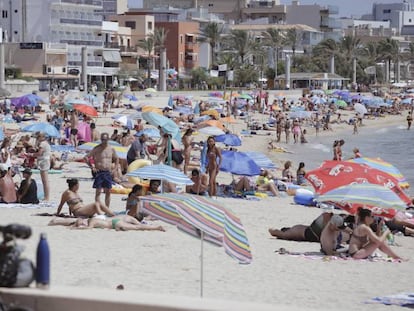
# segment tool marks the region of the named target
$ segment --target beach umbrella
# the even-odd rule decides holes
[[[158,194],[142,197],[142,210],[154,217],[176,226],[182,231],[201,240],[200,271],[200,296],[203,296],[204,247],[203,242],[206,241],[218,246],[224,247],[225,251],[228,255],[242,264],[248,264],[252,262],[252,256],[248,239],[244,228],[239,218],[227,209],[210,199],[200,196],[184,194],[166,193],[168,194]]]
[[[134,128],[132,119],[127,115],[115,115],[111,117],[115,121],[119,123],[123,126],[128,128],[130,129]]]
[[[126,159],[128,150],[128,147],[125,147],[115,141],[109,140],[108,143],[115,151],[117,155],[120,159]],[[76,150],[85,151],[89,151],[91,150],[102,142],[100,140],[92,142],[88,142],[78,146]]]
[[[368,112],[366,108],[363,104],[359,103],[356,103],[354,106],[354,110],[361,115],[363,115],[367,113]]]
[[[354,94],[356,95],[352,95],[351,98],[350,96],[351,100],[361,100],[362,99],[362,95],[358,94]]]
[[[142,115],[143,119],[146,121],[150,124],[156,127],[160,127],[164,133],[170,134],[170,135],[180,143],[181,139],[180,130],[177,124],[171,119],[157,113],[151,112],[143,112]]]
[[[37,106],[41,103],[43,103],[46,101],[39,96],[35,94],[26,94],[28,95],[23,95],[23,96],[11,99],[11,105],[12,105],[17,108],[25,107],[26,106],[33,107]]]
[[[212,117],[217,120],[219,119],[219,115],[220,116],[218,111],[214,109],[212,109],[205,111],[201,112],[200,116],[201,115],[207,115]]]
[[[146,106],[143,106],[141,110],[143,114],[145,111],[145,113],[150,112],[156,113],[160,115],[163,115],[163,113],[161,109],[153,106],[148,105],[144,105]]]
[[[251,100],[253,99],[250,95],[246,94],[242,94],[235,96],[235,97],[247,100]]]
[[[314,104],[318,105],[320,104],[324,104],[328,101],[324,98],[319,96],[313,96],[311,99],[313,103]]]
[[[244,152],[261,168],[270,169],[275,169],[277,168],[270,158],[269,158],[264,154],[260,152],[252,151],[248,151]]]
[[[126,174],[127,176],[138,177],[142,179],[154,179],[167,181],[176,184],[181,184],[192,185],[193,181],[179,170],[175,168],[168,165],[162,164],[146,166],[133,171]]]
[[[406,179],[400,171],[395,166],[390,163],[385,161],[380,158],[374,158],[363,157],[359,158],[355,158],[348,161],[367,165],[374,168],[387,173],[397,179],[398,183],[399,186],[404,189],[409,187],[410,186]]]
[[[189,106],[177,106],[173,111],[187,115],[188,115],[193,113],[193,109]]]
[[[0,141],[4,140],[5,136],[4,135],[3,129],[1,127],[0,130]]]
[[[250,176],[259,175],[261,167],[257,165],[255,161],[247,154],[243,152],[232,151],[226,150],[221,151],[222,158],[222,162],[220,168],[221,171],[227,172],[233,174],[239,175]]]
[[[173,98],[171,94],[170,95],[168,101],[168,107],[173,108],[174,106]]]
[[[216,142],[220,142],[226,145],[231,146],[241,146],[242,142],[240,137],[234,134],[223,134],[225,135],[221,135],[215,136],[215,140]]]
[[[209,126],[198,129],[198,132],[201,133],[211,136],[224,135],[225,133],[224,131],[214,126]]]
[[[196,127],[200,128],[210,126],[216,127],[217,128],[223,130],[225,129],[225,127],[220,121],[214,120],[207,120],[202,122]]]
[[[131,101],[138,101],[138,98],[135,96],[131,94],[125,94],[124,97]]]
[[[337,100],[336,102],[335,100],[335,104],[337,107],[344,108],[345,108],[349,105],[343,100]]]
[[[97,111],[93,106],[82,104],[74,104],[73,107],[76,110],[84,114],[92,117],[96,117],[98,116],[98,112]]]
[[[60,138],[60,132],[56,129],[57,128],[49,123],[43,122],[37,122],[39,123],[34,123],[26,126],[22,128],[23,133],[24,132],[40,132],[45,134],[49,137]]]
[[[148,137],[155,138],[159,138],[161,137],[160,132],[157,128],[145,128],[144,130],[137,132],[134,136],[140,137],[141,136],[144,134],[148,136]]]
[[[315,192],[319,194],[323,194],[339,187],[351,184],[358,184],[367,183],[381,185],[393,191],[408,205],[411,203],[411,200],[398,185],[398,180],[389,174],[364,164],[346,161],[324,161],[319,168],[307,172],[305,177],[312,185],[315,189]]]
[[[402,100],[401,103],[404,104],[412,104],[413,100],[412,98],[406,98]]]
[[[321,202],[336,202],[342,204],[358,204],[361,206],[370,206],[384,208],[390,208],[402,210],[406,210],[407,205],[395,192],[385,186],[368,183],[357,183],[343,186],[334,189],[316,197],[316,201]]]

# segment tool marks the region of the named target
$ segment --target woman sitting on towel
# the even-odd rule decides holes
[[[391,233],[389,229],[383,230],[382,229],[384,222],[382,221],[379,226],[375,234],[369,226],[374,223],[374,219],[370,210],[362,208],[358,208],[358,226],[354,229],[349,245],[349,255],[356,259],[364,259],[370,256],[378,249],[394,259],[403,259],[392,251],[390,247],[387,244],[387,236]]]
[[[73,214],[75,216],[86,217],[90,217],[96,215],[94,214],[102,215],[106,214],[111,216],[115,215],[110,209],[100,202],[96,202],[88,204],[84,204],[78,193],[79,187],[79,181],[75,178],[67,179],[68,189],[63,192],[61,197],[61,201],[58,207],[56,215],[59,215],[61,211],[64,204],[66,203],[69,207],[70,214]]]
[[[128,195],[128,197],[126,203],[126,207],[127,215],[134,217],[138,217],[139,205],[140,203],[139,196],[141,196],[143,191],[143,187],[141,185],[137,184],[135,185],[134,185],[131,191]],[[139,220],[142,220],[142,216],[141,219]]]

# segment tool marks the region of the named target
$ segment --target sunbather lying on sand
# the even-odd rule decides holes
[[[147,230],[166,231],[162,226],[157,226],[149,225],[141,223],[135,218],[131,216],[127,215],[122,215],[120,216],[108,217],[104,219],[100,217],[90,218],[59,218],[55,217],[50,221],[48,225],[51,226],[61,225],[62,226],[69,226],[74,228],[87,229],[97,228],[106,229],[114,229],[117,231],[128,231],[133,230],[142,231]]]

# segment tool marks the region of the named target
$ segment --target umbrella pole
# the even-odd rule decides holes
[[[200,260],[200,297],[203,297],[203,247],[204,233],[205,232],[201,231],[201,239],[200,237],[201,243]]]

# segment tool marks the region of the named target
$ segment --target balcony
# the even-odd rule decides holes
[[[340,7],[336,6],[329,5],[321,9],[321,13],[330,15],[334,15],[339,14],[339,8]]]
[[[195,60],[191,59],[185,59],[184,64],[186,69],[187,68],[192,68],[196,66],[197,66],[197,62]]]
[[[194,50],[196,43],[192,42],[185,42],[185,50],[190,51],[194,51]]]
[[[321,22],[320,27],[322,28],[337,29],[341,28],[341,25],[337,19],[328,17],[321,17]]]
[[[75,4],[80,4],[87,5],[98,6],[102,7],[103,3],[103,1],[101,0],[63,0],[59,1],[62,3]]]

